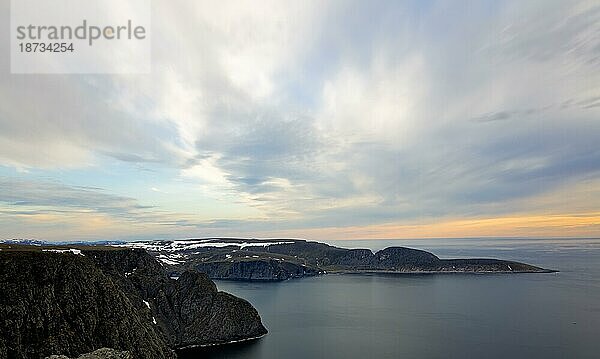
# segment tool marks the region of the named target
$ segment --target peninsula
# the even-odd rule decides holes
[[[547,273],[555,271],[523,263],[496,259],[480,258],[458,259],[441,259],[435,255],[426,251],[403,247],[389,247],[374,253],[368,249],[351,249],[341,248],[318,242],[294,239],[271,239],[207,238],[170,241],[145,241],[124,243],[117,246],[145,249],[162,263],[171,276],[175,277],[188,270],[193,270],[207,274],[211,279],[277,281],[329,273],[457,273]]]

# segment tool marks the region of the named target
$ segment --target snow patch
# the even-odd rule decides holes
[[[183,263],[183,261],[176,260],[172,255],[159,254],[156,258],[163,263],[169,265],[177,265]]]
[[[149,309],[150,309],[150,305],[149,302],[148,302],[145,300],[143,300],[143,302],[148,308]]]
[[[167,243],[158,241],[148,242],[133,242],[115,245],[117,247],[124,247],[144,249],[149,251],[160,252],[176,252],[189,250],[199,248],[219,248],[232,246],[241,249],[248,247],[267,247],[272,245],[291,244],[295,242],[285,241],[268,241],[266,240],[258,242],[237,241],[222,242],[212,239],[207,239],[203,240],[179,240]]]
[[[69,253],[69,252],[75,255],[77,255],[86,256],[78,249],[42,249],[43,252],[65,253]]]

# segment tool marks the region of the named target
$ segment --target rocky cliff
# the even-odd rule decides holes
[[[277,281],[316,275],[320,273],[319,269],[314,267],[287,261],[280,261],[268,259],[257,259],[241,261],[227,261],[198,263],[194,268],[199,272],[204,273],[208,273],[212,279],[260,280],[259,281],[273,280]]]
[[[54,354],[74,357],[105,347],[128,352],[135,358],[175,358],[174,349],[192,346],[220,343],[257,337],[267,333],[257,312],[247,301],[219,291],[206,275],[193,271],[183,272],[178,280],[169,279],[161,265],[143,250],[87,247],[76,249],[12,246],[0,249],[0,358],[43,358]]]

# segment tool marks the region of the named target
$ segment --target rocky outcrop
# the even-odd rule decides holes
[[[179,278],[173,287],[151,299],[156,305],[157,316],[167,329],[171,345],[177,348],[183,348],[211,344],[219,344],[238,341],[251,338],[256,338],[266,334],[266,330],[262,324],[258,313],[249,303],[244,300],[224,292],[218,292],[216,286],[205,274],[192,271],[185,271]]]
[[[99,266],[122,286],[126,292],[137,295],[141,306],[146,306],[154,319],[165,332],[170,346],[176,348],[198,345],[217,344],[257,337],[265,334],[266,330],[262,324],[258,313],[246,300],[218,291],[214,283],[206,274],[195,271],[184,271],[177,280],[169,279],[161,265],[144,251],[135,249],[112,251],[83,250],[84,254],[91,257]]]
[[[257,337],[267,333],[256,310],[245,300],[217,291],[216,286],[206,275],[194,271],[184,272],[178,280],[169,279],[162,267],[154,258],[142,250],[84,247],[79,250],[58,253],[31,247],[0,251],[0,358],[38,358],[56,354],[73,357],[105,347],[128,352],[135,358],[175,358],[174,349],[190,346],[214,344]]]
[[[119,351],[109,348],[101,348],[93,352],[80,355],[75,359],[134,359],[130,352],[126,351]],[[70,359],[69,357],[62,355],[51,355],[45,359]]]

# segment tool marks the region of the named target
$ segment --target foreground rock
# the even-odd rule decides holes
[[[38,358],[56,354],[74,357],[105,347],[128,352],[135,358],[175,358],[174,349],[192,346],[215,344],[258,337],[267,333],[256,310],[244,300],[216,290],[216,286],[206,275],[193,271],[184,272],[177,281],[168,278],[161,265],[143,250],[85,247],[78,249],[17,246],[0,250],[0,358]]]
[[[80,355],[75,359],[134,359],[130,352],[124,351],[117,351],[113,349],[107,348],[101,348],[93,352]],[[69,357],[62,355],[53,355],[46,358],[47,359],[70,359]]]
[[[146,249],[159,260],[175,276],[187,270],[195,270],[206,274],[213,279],[246,280],[265,280],[276,281],[328,273],[364,273],[368,272],[403,273],[547,273],[553,271],[522,263],[493,259],[441,259],[429,252],[403,247],[390,247],[374,253],[368,249],[350,249],[340,248],[317,242],[284,239],[268,240],[242,239],[200,239],[177,241],[152,241],[127,243],[120,246]]]

